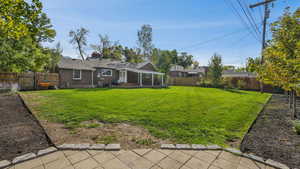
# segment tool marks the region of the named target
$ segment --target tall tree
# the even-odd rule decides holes
[[[135,63],[141,63],[143,60],[141,55],[140,54],[139,49],[136,49],[125,47],[123,51],[123,52],[125,59],[126,62]]]
[[[81,29],[74,30],[76,31],[72,30],[69,33],[69,37],[71,38],[70,43],[74,45],[77,50],[78,50],[80,55],[83,61],[84,59],[85,61],[85,48],[87,45],[87,36],[89,31],[88,30],[84,28],[79,28]]]
[[[255,72],[260,65],[261,63],[261,58],[257,57],[255,58],[248,58],[247,61],[246,66],[246,70],[249,72]]]
[[[193,55],[189,55],[188,53],[184,52],[182,52],[178,57],[178,65],[180,65],[184,67],[185,68],[187,68],[193,64]]]
[[[114,42],[110,40],[108,35],[103,35],[99,34],[99,44],[91,45],[91,47],[100,55],[95,55],[100,57],[98,58],[100,59],[104,58],[105,59],[110,59],[121,60],[123,56],[123,46],[118,43],[120,42],[116,41]]]
[[[151,25],[144,25],[141,27],[141,31],[140,29],[137,34],[138,36],[138,45],[141,50],[142,53],[145,59],[145,60],[150,61],[152,60],[151,55],[152,57],[152,50],[154,46],[152,42],[153,38],[152,29]]]
[[[212,83],[214,86],[218,86],[220,84],[222,75],[223,68],[222,61],[222,57],[219,55],[215,53],[211,58],[209,64],[209,77],[211,78],[212,82]]]
[[[193,69],[195,69],[199,68],[200,63],[197,61],[193,61],[193,65],[192,63],[193,67]]]
[[[272,38],[269,42],[267,47],[264,52],[264,64],[258,68],[259,78],[265,83],[270,84],[281,87],[286,90],[291,92],[293,97],[292,102],[292,117],[294,118],[296,111],[296,99],[295,95],[297,90],[299,90],[300,74],[300,7],[292,14],[289,10],[289,8],[287,8],[283,16],[279,18],[279,20],[274,22],[271,26]]]
[[[50,58],[48,66],[48,71],[53,72],[57,71],[56,70],[56,66],[57,64],[63,56],[62,57],[63,50],[60,43],[58,43],[54,46],[56,47],[52,49],[51,48],[49,52],[50,54]]]
[[[55,36],[55,31],[50,23],[50,21],[42,10],[43,7],[41,2],[38,0],[27,1],[23,0],[0,0],[0,71],[9,72],[36,71],[43,71],[44,67],[49,63],[49,59],[50,57],[47,49],[43,47],[41,42],[52,41]]]

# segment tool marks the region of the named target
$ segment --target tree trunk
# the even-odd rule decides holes
[[[292,107],[292,91],[288,91],[289,95],[289,108],[291,111]]]
[[[293,106],[294,96],[293,96],[294,94],[294,90],[291,90],[290,93],[291,99],[290,100],[290,104],[291,118],[293,121],[295,118],[295,116]]]
[[[293,109],[294,118],[297,118],[297,95],[296,91],[294,91],[293,96],[293,107],[292,105]]]

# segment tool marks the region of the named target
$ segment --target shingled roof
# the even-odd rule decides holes
[[[58,64],[58,68],[65,69],[72,69],[91,70],[95,70],[95,68],[102,68],[117,69],[121,69],[125,68],[130,69],[139,69],[151,62],[134,63],[130,63],[122,61],[117,60],[105,59],[100,59],[102,60],[96,59],[90,59],[83,61],[78,59],[66,58],[64,56]]]
[[[89,65],[85,63],[86,62],[78,59],[75,59],[63,57],[62,59],[61,57],[61,59],[57,65],[58,68],[63,69],[69,69],[86,70],[95,70],[94,68]]]

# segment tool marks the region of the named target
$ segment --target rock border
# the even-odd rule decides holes
[[[121,148],[120,144],[106,144],[108,145],[102,144],[63,144],[56,147],[49,147],[45,149],[38,151],[38,153],[29,153],[19,156],[15,157],[12,161],[4,160],[0,161],[0,169],[3,169],[12,165],[13,165],[30,160],[49,154],[57,151],[66,150],[96,150],[113,151],[117,151],[121,150]]]
[[[10,166],[42,156],[58,151],[63,150],[94,150],[113,151],[117,151],[121,150],[121,148],[120,144],[106,144],[108,145],[102,144],[63,144],[56,147],[50,147],[46,149],[38,151],[38,153],[37,154],[33,153],[24,154],[24,155],[16,157],[12,161],[4,160],[0,161],[0,169],[3,169]],[[278,169],[289,169],[289,167],[284,164],[275,161],[271,159],[266,159],[266,160],[260,157],[256,156],[252,154],[242,153],[240,150],[232,148],[227,148],[221,147],[217,145],[211,145],[191,144],[161,144],[161,149],[178,150],[220,150],[228,152],[253,160]]]
[[[220,150],[232,153],[236,155],[250,159],[254,161],[256,161],[272,167],[274,167],[278,169],[290,169],[289,167],[284,164],[278,162],[271,159],[264,159],[258,156],[251,154],[244,153],[237,149],[231,148],[227,148],[221,147],[217,145],[210,145],[192,144],[161,144],[161,149],[178,150]]]

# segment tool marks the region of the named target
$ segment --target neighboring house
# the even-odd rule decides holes
[[[172,65],[169,72],[169,76],[172,78],[181,77],[198,77],[200,78],[206,76],[208,69],[209,68],[202,66],[204,67],[199,67],[195,69],[186,69],[182,66],[178,65]]]
[[[247,77],[250,78],[256,78],[256,74],[255,74],[251,72],[236,72],[233,70],[225,70],[227,71],[223,71],[222,76],[223,78],[234,77],[239,77],[243,78],[241,77],[245,78]]]
[[[107,59],[91,59],[83,61],[78,59],[66,58],[62,58],[57,67],[60,78],[59,88],[90,88],[94,87],[117,86],[144,86],[148,87],[153,86],[164,86],[164,74],[156,71],[155,67],[152,63],[148,62],[141,63],[137,64]]]

